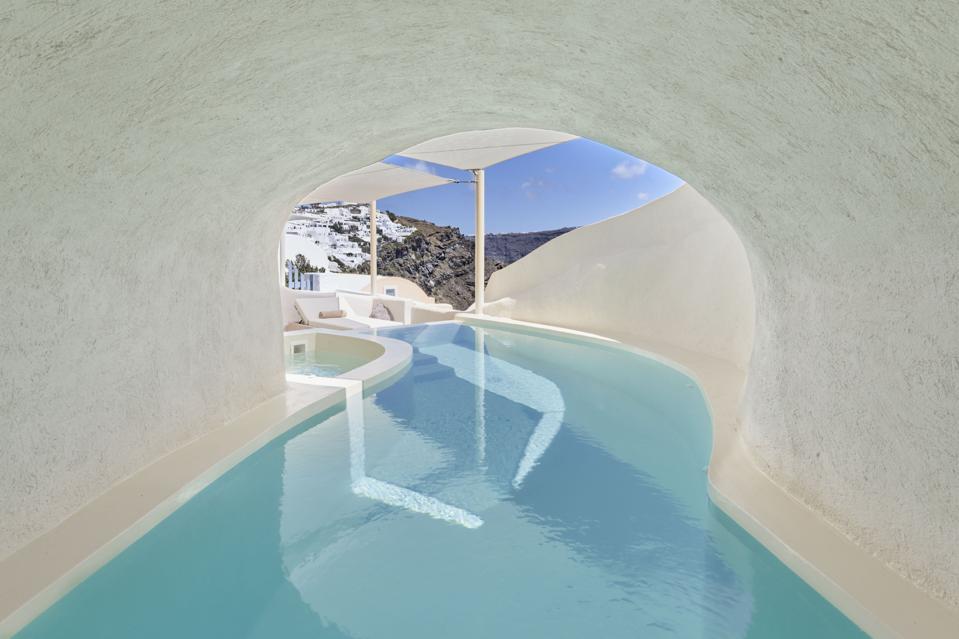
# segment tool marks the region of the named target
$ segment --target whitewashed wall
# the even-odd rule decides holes
[[[563,234],[490,277],[486,294],[486,313],[523,320],[562,326],[611,336],[652,340],[726,360],[745,370],[751,353],[755,311],[751,277],[745,250],[734,230],[713,206],[686,184],[679,189],[639,209]]]
[[[954,114],[959,71],[959,10],[952,0],[915,2],[751,0],[709,1],[608,0],[557,5],[547,0],[426,3],[339,2],[147,3],[130,0],[42,3],[13,0],[0,13],[0,555],[19,546],[134,469],[280,390],[282,382],[276,249],[288,210],[317,184],[433,136],[477,128],[531,125],[584,135],[644,158],[684,178],[720,210],[743,238],[755,282],[757,321],[743,436],[766,471],[857,541],[932,592],[959,604],[959,554],[953,551],[959,520],[959,257],[959,121]]]

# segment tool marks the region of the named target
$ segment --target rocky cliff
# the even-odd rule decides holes
[[[509,264],[518,260],[550,240],[574,229],[576,227],[565,227],[559,229],[520,233],[486,234],[485,250],[487,257],[497,262]]]
[[[462,234],[457,227],[436,225],[430,222],[384,212],[394,222],[417,229],[402,241],[387,240],[380,236],[378,247],[378,274],[403,277],[415,282],[438,301],[448,303],[458,310],[463,310],[473,303],[475,283],[473,270],[474,240]],[[486,238],[486,276],[527,254],[542,244],[571,229],[528,233],[488,234]],[[368,261],[351,270],[358,273],[369,273]]]

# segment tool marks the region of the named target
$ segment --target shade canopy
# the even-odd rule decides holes
[[[320,186],[301,200],[300,204],[340,201],[358,203],[368,203],[383,198],[407,192],[446,184],[453,181],[428,173],[409,169],[381,162],[342,175]]]
[[[574,139],[579,136],[547,130],[527,128],[508,128],[504,129],[469,131],[433,139],[401,151],[399,155],[465,170],[486,168],[509,159]]]

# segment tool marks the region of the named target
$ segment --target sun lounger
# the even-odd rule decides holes
[[[313,327],[337,330],[351,330],[400,326],[402,322],[379,319],[366,316],[357,311],[367,310],[362,306],[367,305],[372,308],[373,299],[366,299],[348,299],[340,294],[332,294],[328,296],[299,298],[295,300],[294,304],[303,321]],[[344,317],[321,317],[320,314],[338,310],[344,311]]]

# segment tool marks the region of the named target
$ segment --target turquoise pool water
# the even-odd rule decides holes
[[[435,638],[705,638],[820,639],[865,637],[856,627],[707,500],[705,472],[711,441],[709,419],[701,394],[683,375],[659,363],[603,347],[508,331],[442,324],[380,331],[415,346],[414,366],[392,386],[304,423],[238,465],[67,595],[21,632],[23,637]]]
[[[286,354],[286,373],[313,376],[334,377],[370,362],[370,357],[364,353],[359,355],[345,352],[307,351],[303,353],[291,354]]]

